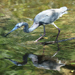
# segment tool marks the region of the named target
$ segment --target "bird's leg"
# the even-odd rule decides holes
[[[60,32],[60,30],[53,22],[52,25],[53,25],[58,29],[58,33],[55,41],[57,42],[58,41],[58,37]]]
[[[58,37],[60,32],[60,30],[61,29],[57,28],[58,29],[58,33],[55,41],[58,41]]]
[[[36,40],[34,41],[36,42],[41,39],[41,38],[45,36],[46,32],[45,31],[45,26],[43,24],[44,30],[44,34]]]
[[[58,32],[55,42],[57,42],[58,50],[59,52],[59,49],[58,38],[60,31],[59,27],[58,29],[57,27],[58,31]]]
[[[58,30],[58,32],[55,42],[57,42],[58,50],[59,52],[59,49],[58,38],[60,31],[60,30],[53,22],[52,25],[54,25]]]

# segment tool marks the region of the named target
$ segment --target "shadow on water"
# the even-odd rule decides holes
[[[46,74],[46,73],[51,73],[52,75],[55,74],[55,75],[65,75],[62,73],[63,71],[62,72],[58,72],[59,70],[58,68],[59,68],[59,66],[63,68],[61,70],[63,69],[64,70],[66,71],[69,70],[69,72],[71,72],[71,70],[74,70],[75,71],[75,65],[73,65],[71,64],[72,62],[74,63],[75,61],[69,61],[69,62],[67,61],[69,64],[67,64],[65,60],[59,60],[57,58],[52,57],[48,55],[35,55],[35,54],[32,54],[31,53],[29,54],[29,53],[27,53],[23,56],[23,60],[22,60],[23,62],[20,61],[20,62],[14,61],[11,58],[4,58],[4,59],[10,60],[10,61],[15,64],[14,66],[10,66],[10,68],[11,70],[15,70],[16,72],[17,70],[21,70],[22,69],[28,70],[28,69],[31,70],[33,72],[36,71],[36,69],[37,69],[37,71],[44,70],[44,72],[40,74]],[[28,57],[32,59],[28,61],[27,59]],[[30,62],[29,61],[32,61],[32,63]],[[3,59],[0,59],[0,60],[3,60]],[[25,66],[22,66],[22,65],[25,65]],[[20,65],[19,67],[18,64]],[[29,65],[27,66],[27,64]],[[39,68],[38,70],[37,68]],[[50,71],[49,69],[51,69]],[[29,63],[26,62],[29,62]],[[66,73],[66,72],[63,72]],[[35,61],[37,61],[35,62]],[[60,61],[62,61],[60,62]],[[23,62],[25,62],[23,63]],[[16,63],[18,63],[16,64]],[[24,64],[24,63],[26,63]],[[32,64],[34,64],[32,65]],[[59,65],[59,64],[61,64]],[[15,65],[17,65],[15,66]],[[35,65],[33,66],[33,65]],[[36,68],[36,67],[38,67]],[[48,69],[48,68],[50,68]],[[56,71],[56,70],[58,70]],[[71,64],[71,65],[70,64]],[[61,66],[60,65],[61,65]],[[35,67],[34,66],[35,66]],[[62,67],[63,66],[63,67]],[[47,69],[47,70],[46,69]],[[53,70],[52,69],[53,69]],[[66,69],[66,70],[65,69]],[[54,70],[55,70],[55,71]],[[73,73],[74,73],[74,72]]]
[[[70,70],[75,70],[75,66],[67,65],[66,65],[62,68],[72,69]]]

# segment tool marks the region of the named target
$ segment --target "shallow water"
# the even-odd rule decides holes
[[[56,21],[55,20],[55,24],[61,29],[60,37],[59,35],[59,40],[69,38],[75,37],[75,20],[74,22],[75,16],[75,1],[73,0],[69,0],[67,1],[63,0],[63,2],[60,0],[52,1],[54,0],[32,0],[21,0],[23,1],[17,0],[4,0],[0,1],[0,9],[1,7],[0,14],[0,58],[9,57],[15,60],[20,61],[19,59],[21,59],[23,54],[33,52],[31,53],[38,54],[43,54],[43,46],[39,44],[32,44],[32,41],[36,40],[42,33],[43,35],[43,28],[42,26],[33,31],[34,32],[28,33],[24,33],[22,29],[23,29],[23,27],[13,32],[9,35],[6,37],[3,36],[10,31],[15,25],[16,23],[23,22],[27,22],[29,25],[30,27],[33,23],[33,20],[35,16],[35,15],[44,10],[52,8],[59,8],[63,6],[65,6],[69,8],[70,9],[68,13],[69,14],[64,15]],[[47,70],[42,69],[38,69],[33,66],[31,61],[26,65],[22,67],[18,67],[13,64],[10,62],[6,60],[1,60],[0,64],[1,70],[0,69],[0,74],[5,75],[25,75],[23,74],[30,75],[28,74],[35,75],[36,73],[36,75],[40,74],[38,75],[61,75],[61,73],[60,72]],[[68,41],[59,43],[60,45],[60,51],[56,56],[57,58],[62,60],[64,59],[68,61],[69,60],[75,60],[75,40],[72,40]],[[55,40],[55,37],[53,36],[57,35],[57,29],[55,28],[51,25],[47,25],[46,28],[46,35],[47,39],[43,38],[45,39],[40,40],[40,42],[45,41],[51,41]],[[51,44],[53,45],[49,45],[45,46],[45,55],[50,55],[52,56],[57,50],[57,45],[55,44]],[[70,68],[68,72],[67,70],[69,69],[63,70],[62,71],[67,75],[70,71]],[[69,74],[73,75],[73,73],[71,73]],[[66,73],[67,71],[68,73]]]

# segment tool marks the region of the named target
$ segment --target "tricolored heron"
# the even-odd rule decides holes
[[[55,25],[54,21],[58,19],[60,16],[61,18],[63,14],[66,14],[68,9],[66,9],[68,8],[64,6],[64,7],[59,8],[55,9],[51,9],[45,10],[41,12],[35,16],[33,25],[29,28],[28,23],[24,22],[23,22],[16,24],[14,28],[9,32],[5,35],[5,37],[12,32],[17,29],[23,26],[24,26],[24,32],[28,33],[31,32],[40,26],[43,25],[44,29],[44,34],[35,41],[36,42],[42,38],[44,35],[45,37],[45,32],[46,34],[45,29],[45,25],[50,24],[54,25],[58,30],[58,33],[55,41],[57,41],[60,31],[60,29]]]

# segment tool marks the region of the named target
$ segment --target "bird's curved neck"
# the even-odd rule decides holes
[[[29,28],[28,24],[24,22],[22,23],[24,27],[24,32],[28,33],[31,32],[36,29],[39,25],[40,24],[33,23],[33,25]]]

